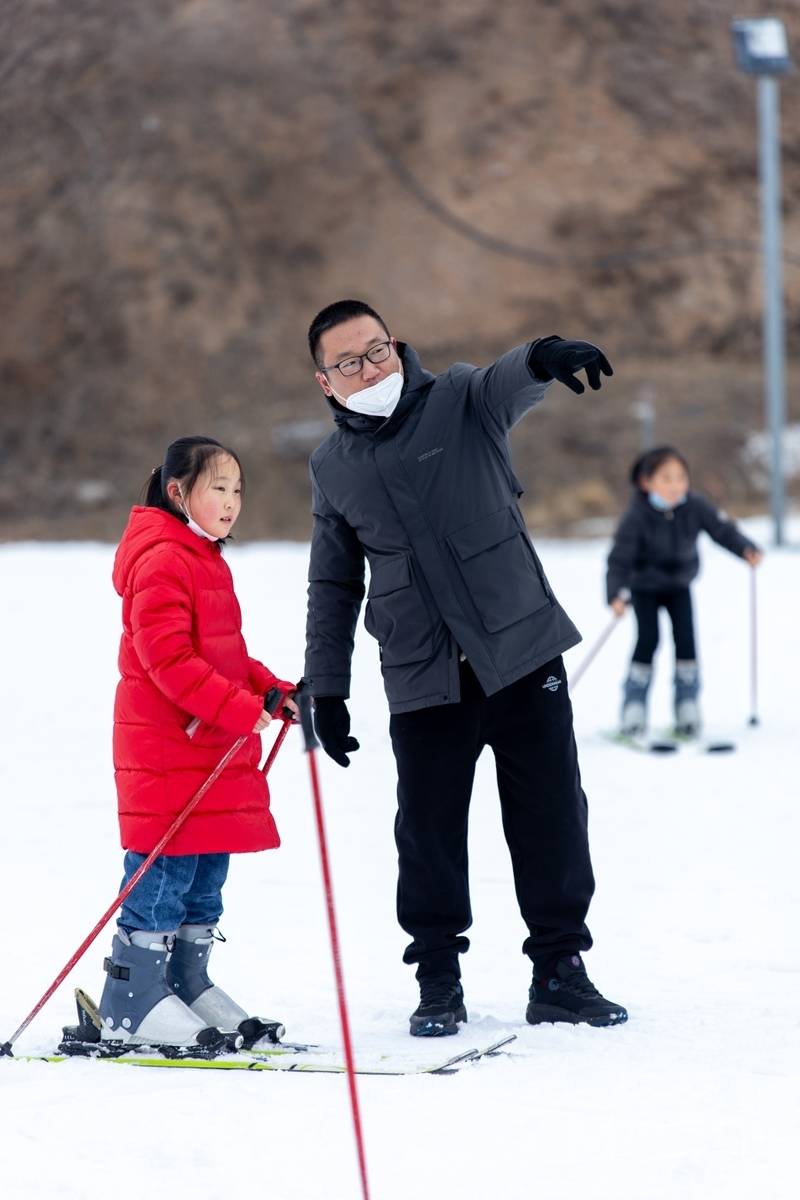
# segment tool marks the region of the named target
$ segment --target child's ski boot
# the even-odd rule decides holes
[[[77,1025],[64,1027],[57,1053],[72,1057],[77,1056],[97,1058],[118,1058],[131,1052],[157,1053],[167,1059],[213,1059],[232,1048],[230,1041],[217,1029],[202,1030],[197,1036],[197,1045],[181,1046],[170,1043],[140,1045],[131,1041],[114,1040],[103,1036],[104,1024],[96,1004],[81,988],[75,988],[78,1019]]]
[[[685,660],[675,662],[674,693],[675,733],[678,737],[697,739],[701,730],[701,719],[698,701],[699,691],[699,674],[697,662]]]
[[[620,727],[621,734],[627,737],[642,737],[646,731],[647,721],[647,699],[652,676],[652,665],[633,661],[630,666],[629,673],[624,685],[623,704]]]
[[[167,980],[174,993],[204,1024],[217,1026],[232,1035],[241,1037],[245,1048],[253,1048],[258,1043],[278,1043],[285,1032],[283,1024],[274,1020],[251,1016],[218,986],[211,981],[208,974],[208,961],[214,941],[222,938],[215,939],[216,926],[206,925],[184,925],[179,928],[167,969]]]
[[[167,1054],[183,1051],[211,1054],[241,1046],[241,1038],[237,1043],[189,1009],[174,993],[166,978],[175,935],[157,932],[135,931],[129,935],[120,928],[112,940],[112,956],[103,962],[107,977],[99,1005],[101,1028],[98,1041],[110,1050],[120,1052],[142,1046],[150,1046]]]

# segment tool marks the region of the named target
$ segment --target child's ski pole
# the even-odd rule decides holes
[[[315,735],[312,718],[310,693],[301,686],[296,695],[309,765],[325,894],[330,937],[345,1057],[363,1200],[369,1200],[369,1192],[364,1143],[360,1117],[354,1058],[349,1023],[329,861],[322,803],[315,752],[319,744]]]
[[[243,745],[249,735],[243,735],[237,739],[175,819],[169,828],[71,957],[31,1011],[7,1041],[0,1046],[0,1055],[12,1056],[12,1046],[44,1006],[136,885],[200,801]],[[265,704],[267,711],[273,712],[281,701],[284,694],[275,688],[266,693]]]
[[[751,566],[750,571],[750,707],[751,713],[748,724],[752,726],[759,726],[759,719],[757,708],[757,603],[756,580],[756,568]]]
[[[615,613],[592,648],[570,677],[570,689],[573,690],[587,669],[604,645],[620,622],[621,615]]]
[[[282,726],[274,742],[264,765],[261,770],[264,775],[268,775],[274,760],[284,741],[290,727],[294,721],[294,716],[288,709],[284,709],[284,714],[289,714],[283,716]]]

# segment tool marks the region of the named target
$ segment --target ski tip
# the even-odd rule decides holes
[[[517,1040],[517,1034],[509,1034],[495,1042],[485,1050],[483,1052],[484,1055],[491,1056],[498,1054],[500,1050],[514,1041]]]

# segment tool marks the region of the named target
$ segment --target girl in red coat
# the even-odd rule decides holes
[[[238,736],[251,735],[122,905],[100,1005],[104,1040],[135,1044],[194,1045],[221,1042],[217,1029],[252,1044],[271,1024],[250,1015],[208,979],[207,962],[222,908],[221,889],[227,875],[230,853],[270,849],[279,845],[265,778],[259,770],[261,732],[271,720],[264,707],[264,693],[277,686],[286,696],[295,689],[247,653],[230,571],[220,552],[241,510],[242,472],[238,456],[212,439],[190,436],[173,442],[148,482],[145,506],[134,507],[116,554],[112,581],[123,600],[123,629],[114,717],[114,760],[126,884]]]

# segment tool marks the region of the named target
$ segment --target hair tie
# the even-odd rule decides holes
[[[161,466],[157,466],[152,469],[151,475],[155,475],[161,472]]]

